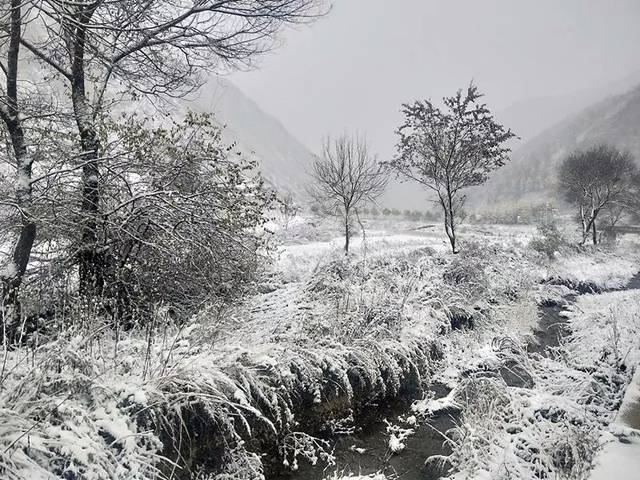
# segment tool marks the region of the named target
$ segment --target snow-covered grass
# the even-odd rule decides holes
[[[314,429],[334,416],[344,416],[360,401],[397,396],[405,383],[419,384],[428,371],[432,348],[423,339],[406,344],[397,341],[365,342],[351,346],[328,341],[318,345],[268,344],[210,348],[205,327],[195,325],[187,329],[172,329],[149,344],[133,335],[116,341],[108,334],[94,336],[82,331],[33,350],[8,352],[0,397],[0,446],[0,470],[5,478],[36,478],[49,472],[64,478],[75,475],[88,479],[131,478],[165,478],[175,472],[170,460],[201,462],[210,455],[206,446],[225,443],[224,466],[216,465],[231,478],[259,478],[263,471],[258,457],[244,444],[255,435],[272,439],[284,462],[294,469],[301,457],[311,462],[332,460],[326,444],[305,433],[302,428]],[[257,476],[246,477],[248,469]]]
[[[640,290],[609,292],[599,295],[584,295],[579,297],[574,305],[569,308],[568,317],[572,331],[572,340],[567,347],[575,362],[579,362],[587,365],[612,365],[631,369],[640,363]]]
[[[450,459],[457,472],[453,479],[487,479],[516,478],[525,480],[543,478],[583,479],[588,475],[595,455],[606,436],[607,424],[614,418],[632,370],[640,361],[640,290],[581,296],[565,314],[572,332],[554,356],[527,355],[515,340],[493,348],[493,355],[480,355],[502,365],[508,360],[519,366],[533,380],[532,388],[509,387],[500,376],[487,375],[478,367],[473,368],[474,373],[461,381],[443,403],[461,405],[464,413],[459,426],[447,433],[454,452]],[[432,401],[421,406],[427,413],[436,406]],[[496,370],[495,364],[489,370]]]
[[[560,258],[550,264],[526,247],[532,228],[468,227],[463,232],[462,254],[450,254],[440,231],[412,231],[404,225],[393,231],[371,230],[364,242],[358,238],[349,257],[341,252],[341,238],[299,236],[283,245],[255,294],[227,311],[214,315],[205,309],[186,326],[176,326],[159,317],[157,324],[140,331],[115,332],[102,319],[84,319],[81,325],[42,345],[33,336],[30,346],[5,353],[0,389],[0,471],[3,478],[49,478],[49,474],[90,479],[187,477],[185,467],[223,474],[225,479],[260,479],[265,470],[260,455],[267,447],[292,469],[301,460],[332,463],[326,444],[311,436],[332,420],[340,419],[370,401],[395,397],[405,390],[420,389],[436,375],[457,388],[450,402],[465,406],[465,395],[480,378],[459,382],[466,370],[490,369],[508,359],[521,361],[536,382],[536,390],[522,393],[490,379],[490,399],[477,395],[478,405],[472,404],[455,440],[458,461],[473,451],[482,458],[494,458],[510,436],[503,430],[491,447],[479,443],[506,413],[500,399],[508,399],[512,423],[527,426],[547,406],[579,415],[570,402],[580,400],[583,390],[569,388],[574,379],[587,385],[591,374],[566,367],[551,359],[525,360],[516,346],[536,322],[536,284],[550,277],[573,278],[610,285],[630,277],[632,262],[610,253]],[[582,434],[567,415],[567,431],[536,430],[532,436]],[[390,438],[398,451],[410,428],[390,429]],[[543,391],[559,379],[566,390]],[[593,261],[599,262],[599,274],[591,276]],[[345,478],[384,479],[383,475]],[[433,403],[419,413],[434,413]],[[513,342],[491,340],[515,336]]]
[[[557,262],[553,262],[549,267],[548,274],[549,278],[560,278],[576,285],[581,284],[590,284],[601,290],[622,288],[639,270],[640,263],[637,253],[631,253],[626,249],[621,253],[598,251],[591,253],[575,254],[567,254],[559,258]]]

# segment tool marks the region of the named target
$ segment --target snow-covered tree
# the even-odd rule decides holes
[[[197,89],[202,83],[202,73],[248,65],[255,56],[269,50],[277,44],[277,34],[284,25],[309,22],[325,12],[324,2],[320,0],[262,0],[138,1],[107,2],[90,0],[67,1],[46,0],[41,2],[30,2],[24,23],[29,27],[20,42],[32,56],[51,72],[51,85],[57,85],[61,80],[69,94],[72,114],[76,124],[81,153],[78,161],[82,166],[82,195],[80,227],[83,248],[78,252],[80,287],[87,293],[94,293],[104,281],[104,258],[98,250],[99,223],[103,207],[102,192],[106,187],[100,159],[106,150],[99,135],[100,123],[112,105],[122,98],[155,97],[178,97]]]
[[[244,160],[223,144],[220,130],[209,115],[188,114],[185,119],[168,127],[148,125],[149,121],[139,120],[134,116],[106,126],[105,143],[108,147],[102,164],[104,177],[103,204],[97,242],[106,267],[100,295],[111,303],[108,307],[120,318],[131,316],[131,312],[148,313],[152,305],[169,304],[179,313],[190,314],[206,301],[235,299],[256,271],[260,250],[264,245],[264,238],[259,236],[259,231],[266,220],[265,212],[272,207],[274,196],[254,169],[257,164]]]
[[[300,207],[296,201],[292,193],[288,192],[283,196],[279,199],[280,211],[282,218],[284,228],[288,229],[290,223],[298,214],[300,210]]]
[[[465,199],[463,192],[465,188],[480,185],[486,181],[490,173],[504,164],[510,151],[505,143],[515,135],[496,121],[485,104],[479,103],[482,96],[475,85],[471,84],[465,91],[459,90],[454,96],[443,98],[445,110],[441,109],[430,100],[420,101],[403,105],[404,122],[397,131],[399,137],[398,152],[389,165],[403,177],[416,181],[435,193],[444,212],[445,229],[453,252],[457,254],[456,229],[462,216]]]
[[[638,169],[630,153],[621,151],[614,147],[603,144],[581,151],[576,151],[563,160],[558,171],[560,189],[566,200],[578,208],[582,234],[582,243],[585,243],[591,232],[593,245],[598,244],[598,232],[597,225],[599,214],[607,210],[617,219],[620,215],[620,210],[630,206],[629,195],[634,189],[634,181],[638,175]]]
[[[33,216],[31,203],[32,198],[31,177],[34,158],[33,148],[29,148],[25,133],[23,103],[18,87],[20,63],[20,52],[23,24],[23,15],[22,0],[12,0],[9,6],[1,12],[3,29],[0,35],[0,46],[5,53],[1,63],[5,79],[4,85],[0,90],[0,116],[10,144],[7,163],[11,165],[15,173],[7,189],[12,192],[13,198],[3,199],[2,208],[8,211],[9,216],[15,215],[19,218],[14,224],[18,240],[10,240],[13,244],[13,251],[5,261],[5,266],[0,274],[2,293],[0,317],[2,318],[4,336],[0,331],[0,336],[11,338],[16,330],[20,315],[19,291],[31,254],[32,247],[36,236],[36,226]]]

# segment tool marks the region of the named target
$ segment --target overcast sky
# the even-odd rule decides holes
[[[310,26],[286,32],[284,46],[260,59],[257,71],[233,73],[231,79],[265,110],[279,118],[295,136],[317,152],[322,136],[347,130],[365,132],[381,157],[391,156],[395,140],[393,132],[398,125],[400,104],[421,97],[439,98],[464,86],[473,78],[483,92],[490,107],[500,109],[523,99],[569,93],[604,84],[640,69],[640,0],[336,0],[329,16]]]

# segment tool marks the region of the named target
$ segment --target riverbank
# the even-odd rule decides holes
[[[562,332],[557,347],[550,346],[543,352],[535,348],[527,352],[512,352],[515,361],[531,380],[530,385],[524,388],[512,387],[496,382],[485,383],[480,395],[467,404],[462,417],[463,427],[451,432],[455,445],[451,460],[454,465],[453,479],[498,478],[507,475],[520,479],[533,479],[556,474],[568,478],[584,478],[589,475],[603,442],[611,437],[609,430],[616,415],[632,373],[640,360],[640,347],[638,340],[640,333],[640,290],[636,289],[637,281],[626,282],[627,289],[569,297],[555,317],[558,332]],[[554,324],[552,316],[547,319],[548,326]],[[484,451],[482,458],[477,456],[478,451]]]
[[[640,369],[636,368],[636,372],[630,385],[628,386],[618,414],[615,420],[608,428],[609,437],[605,439],[606,443],[594,460],[594,468],[589,479],[594,480],[634,480],[640,471]]]

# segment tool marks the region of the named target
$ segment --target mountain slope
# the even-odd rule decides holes
[[[248,158],[257,160],[263,175],[278,191],[286,191],[301,195],[308,180],[307,176],[314,154],[289,133],[279,120],[265,112],[253,101],[228,80],[216,77],[202,88],[197,99],[186,103],[187,107],[197,111],[214,113],[218,122],[225,127],[222,138],[228,143],[236,143],[236,148]]]
[[[620,79],[595,87],[563,95],[525,99],[496,112],[496,116],[500,122],[512,129],[522,140],[519,145],[529,141],[552,125],[556,124],[581,111],[586,107],[614,95],[624,94],[640,83],[640,69]]]
[[[586,148],[596,144],[606,142],[619,148],[629,150],[640,164],[640,85],[625,93],[605,99],[581,111],[538,135],[514,152],[510,163],[495,173],[486,185],[471,194],[475,201],[486,205],[491,203],[544,200],[555,194],[556,168],[560,161],[573,150]]]
[[[533,138],[546,129],[549,125],[554,124],[579,111],[586,105],[593,103],[582,95],[577,93],[565,96],[530,98],[516,103],[496,113],[496,117],[501,123],[510,128],[522,139],[521,144]]]

